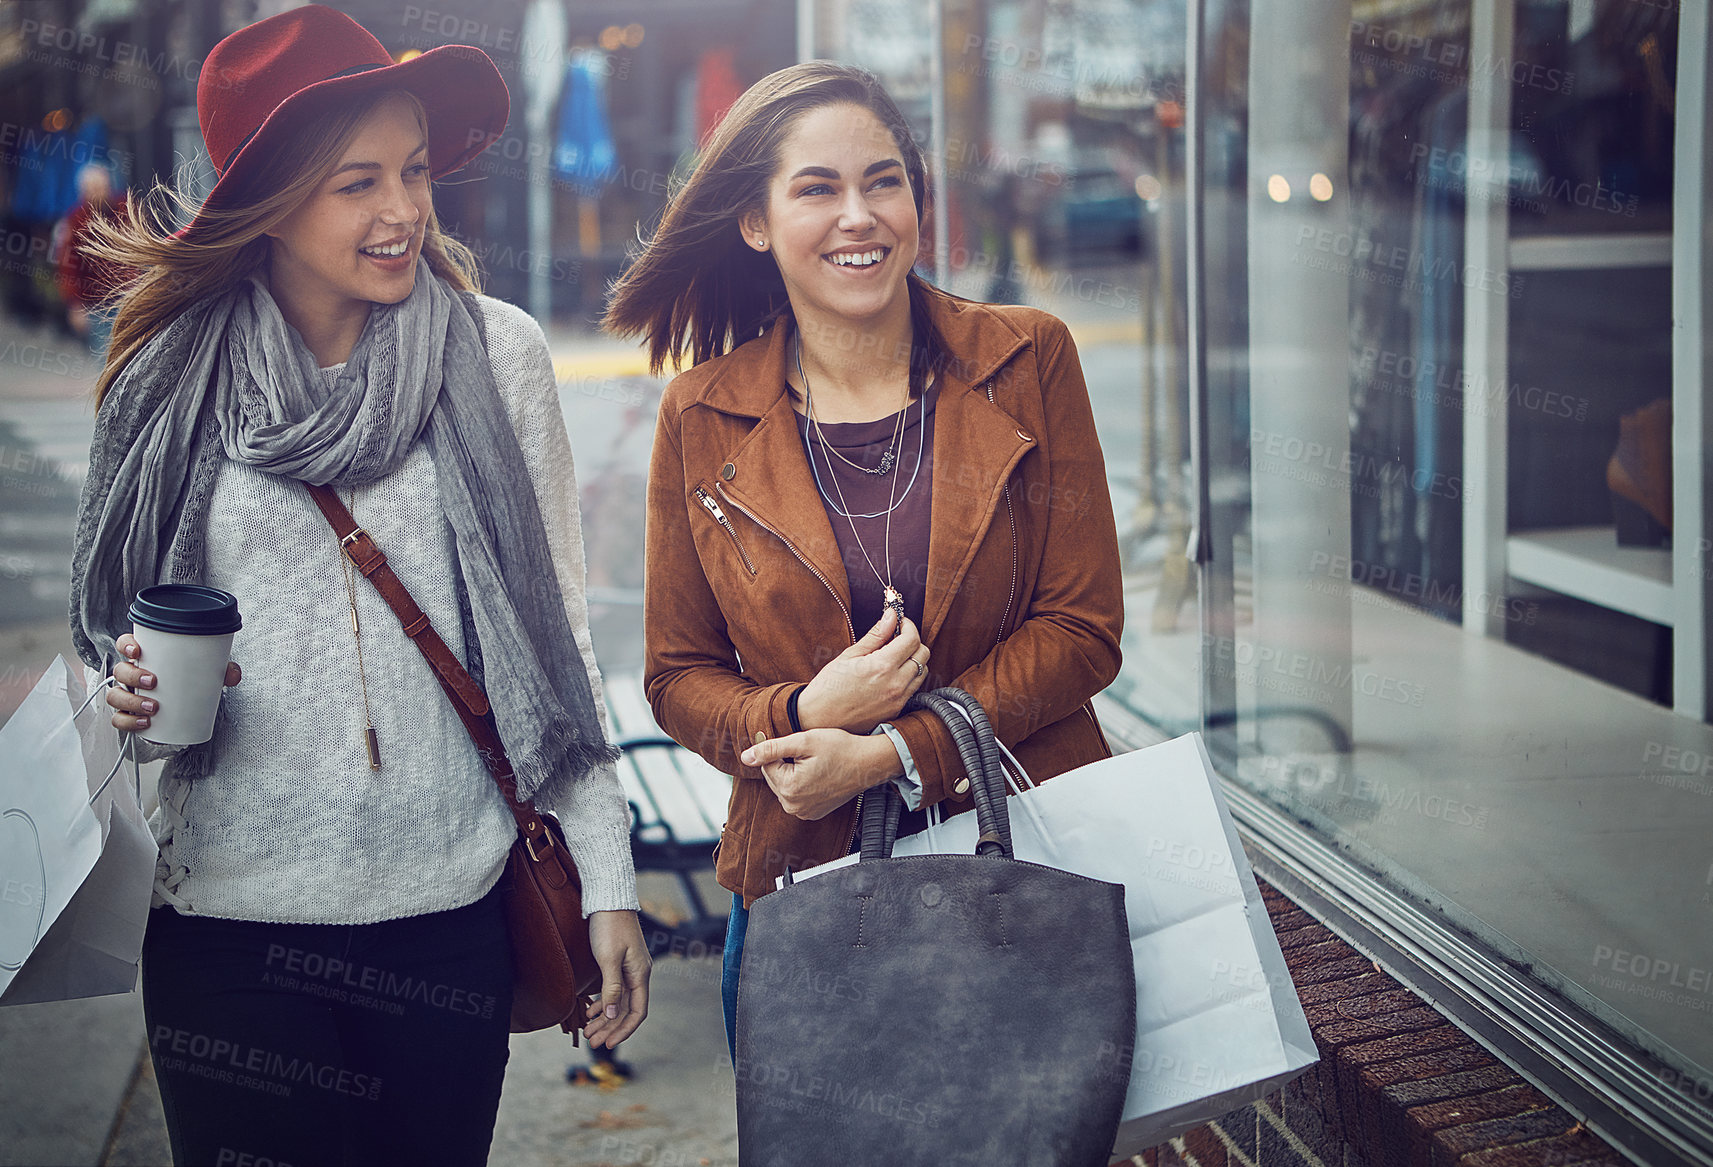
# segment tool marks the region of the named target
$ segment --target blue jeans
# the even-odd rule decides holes
[[[744,907],[742,894],[734,894],[722,961],[721,990],[725,1025],[729,1049],[735,1067],[736,1018],[739,980],[742,956],[750,911]]]

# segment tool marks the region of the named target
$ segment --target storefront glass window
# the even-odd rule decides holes
[[[1226,680],[1238,715],[1225,749],[1236,780],[1307,822],[1381,879],[1427,905],[1683,1072],[1703,1081],[1713,1058],[1713,898],[1708,893],[1713,787],[1695,764],[1713,748],[1701,696],[1677,692],[1682,665],[1699,669],[1706,636],[1677,625],[1676,606],[1700,580],[1677,575],[1669,526],[1673,479],[1697,474],[1698,450],[1671,450],[1673,380],[1673,262],[1701,264],[1698,247],[1672,247],[1676,14],[1631,4],[1449,3],[1368,5],[1353,24],[1307,22],[1275,5],[1226,5],[1218,37],[1248,39],[1247,85],[1212,94],[1220,135],[1247,140],[1208,174],[1209,247],[1246,261],[1208,270],[1209,330],[1232,338],[1242,375],[1212,387],[1230,424],[1210,434],[1234,485],[1215,561],[1230,563],[1233,602],[1211,618],[1206,668]],[[1303,73],[1299,56],[1347,49],[1349,66]]]

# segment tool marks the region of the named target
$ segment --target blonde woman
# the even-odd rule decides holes
[[[586,1034],[609,1047],[630,1034],[646,1015],[649,962],[638,924],[624,800],[606,740],[600,680],[588,638],[576,482],[543,333],[525,313],[477,294],[472,256],[436,225],[430,180],[459,168],[499,136],[509,103],[495,66],[477,49],[451,45],[395,66],[375,38],[338,11],[307,5],[234,32],[207,56],[197,94],[203,136],[221,179],[184,230],[169,234],[139,207],[105,242],[107,256],[142,273],[121,296],[78,529],[71,596],[74,637],[90,665],[114,656],[113,723],[145,738],[158,703],[124,612],[142,586],[202,582],[235,594],[244,620],[213,740],[171,753],[161,778],[160,864],[142,971],[148,1035],[177,1162],[467,1164],[485,1162],[506,1064],[512,971],[497,886],[516,830],[498,789],[425,661],[370,583],[352,572],[305,484],[333,486],[488,696],[522,794],[559,813],[578,867],[605,986]]]

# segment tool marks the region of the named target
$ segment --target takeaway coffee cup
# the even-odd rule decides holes
[[[145,740],[158,744],[183,745],[202,743],[211,738],[234,634],[242,625],[235,596],[219,589],[197,585],[160,585],[142,588],[129,608],[134,634],[141,648],[140,666],[157,678],[154,688],[147,691],[159,704],[142,735]]]

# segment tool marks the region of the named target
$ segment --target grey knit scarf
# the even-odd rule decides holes
[[[376,305],[332,392],[325,390],[315,360],[256,275],[230,292],[195,303],[152,339],[109,390],[99,411],[76,530],[71,585],[73,641],[85,662],[98,668],[130,625],[127,606],[139,588],[161,582],[199,582],[204,575],[206,516],[221,457],[306,483],[353,487],[372,482],[398,466],[418,439],[426,441],[436,469],[441,506],[454,535],[469,668],[487,692],[523,798],[556,796],[565,785],[618,755],[606,742],[582,658],[572,635],[537,502],[519,445],[495,385],[474,298],[456,294],[420,262],[413,293],[397,305]],[[207,772],[205,745],[181,752],[174,768],[190,778]]]

